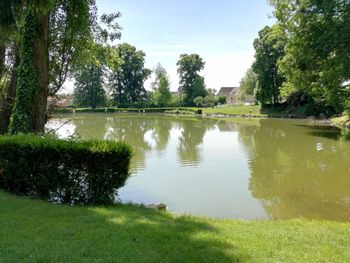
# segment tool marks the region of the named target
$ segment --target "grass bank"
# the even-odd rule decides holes
[[[240,105],[242,106],[226,106],[211,108],[205,108],[203,109],[203,113],[209,115],[224,115],[251,116],[263,117],[267,117],[267,114],[262,113],[261,111],[261,107],[260,105],[256,105],[250,106]]]
[[[350,117],[348,116],[342,116],[344,117],[334,118],[331,120],[333,124],[337,126],[342,128],[346,128],[350,129]]]
[[[326,222],[295,220],[289,221],[251,222],[232,220],[215,220],[211,219],[175,216],[165,212],[159,212],[133,206],[122,205],[111,207],[74,207],[62,205],[56,205],[41,201],[10,195],[0,191],[0,262],[350,262],[350,224]]]
[[[261,105],[249,105],[251,106],[243,105],[226,105],[222,107],[211,108],[207,108],[203,109],[203,113],[207,115],[226,115],[236,117],[246,117],[269,118],[297,118],[301,119],[306,118],[306,116],[302,109],[295,110],[291,110],[287,108],[278,106],[277,107],[269,106],[262,107]]]

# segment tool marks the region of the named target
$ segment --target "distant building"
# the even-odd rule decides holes
[[[181,98],[183,94],[183,87],[181,86],[176,90],[178,91],[173,91],[171,92],[173,97],[177,97]]]
[[[239,97],[240,93],[240,88],[238,87],[222,87],[216,96],[222,96],[226,97],[226,103],[229,104],[234,104],[238,103],[251,104],[255,103],[256,100],[254,96],[252,95],[246,95],[242,98]]]
[[[218,96],[225,96],[226,98],[226,103],[229,104],[233,104],[239,102],[238,98],[239,92],[239,87],[222,87],[219,91],[217,95]]]
[[[48,99],[48,107],[56,106],[57,107],[63,107],[61,108],[72,106],[73,104],[74,96],[70,94],[66,95],[59,95],[54,97],[50,96]]]

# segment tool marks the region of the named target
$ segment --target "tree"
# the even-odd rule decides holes
[[[279,103],[280,97],[280,89],[285,80],[278,70],[278,62],[284,57],[284,49],[287,39],[283,31],[280,27],[276,25],[272,27],[267,26],[259,32],[259,37],[254,41],[255,55],[255,61],[253,65],[253,69],[257,76],[258,83],[256,95],[257,99],[263,104],[268,103],[275,104]]]
[[[193,105],[193,99],[198,96],[202,96],[203,88],[205,91],[204,78],[198,75],[199,72],[204,69],[205,63],[199,55],[195,54],[187,55],[189,54],[182,54],[177,64],[178,68],[178,73],[180,77],[180,84],[183,88],[184,96],[184,104],[187,106]]]
[[[350,6],[348,0],[319,1],[313,0],[271,0],[270,2],[275,8],[274,14],[278,21],[278,25],[283,28],[289,37],[285,50],[286,54],[280,64],[280,70],[287,80],[283,88],[285,93],[290,93],[301,89],[312,95],[315,100],[320,104],[334,106],[340,113],[344,108],[346,102],[350,100],[350,90],[347,84],[350,77]]]
[[[222,105],[225,104],[226,104],[226,100],[227,100],[226,96],[219,96],[217,99],[218,103]]]
[[[52,58],[59,54],[67,54],[68,50],[73,50],[71,54],[80,49],[76,43],[73,49],[68,48],[72,42],[66,41],[68,39],[72,40],[73,38],[80,39],[78,32],[87,31],[85,30],[73,30],[79,28],[86,27],[91,23],[83,23],[80,18],[90,16],[89,9],[84,7],[94,6],[94,1],[88,0],[81,0],[39,1],[35,0],[25,1],[14,1],[6,0],[1,2],[0,26],[4,32],[19,31],[21,40],[19,45],[18,68],[14,67],[12,78],[15,82],[9,81],[9,90],[13,88],[11,83],[17,83],[15,92],[7,92],[15,96],[15,102],[12,110],[12,102],[7,99],[6,108],[1,116],[6,124],[10,111],[11,113],[10,133],[27,132],[43,132],[46,120],[47,100],[49,92],[49,83],[60,75],[59,86],[63,83],[69,66],[72,60],[58,56],[64,63],[54,63]],[[65,45],[52,45],[51,36],[65,40],[58,43],[65,43]],[[70,23],[66,19],[64,23],[59,22],[55,24],[57,18],[64,17],[70,17]],[[50,76],[49,67],[50,62],[52,62],[52,73],[58,73]],[[60,32],[64,32],[67,37],[60,38]],[[21,25],[21,28],[16,28],[17,25]],[[55,47],[59,52],[55,53]],[[72,8],[62,8],[68,6]],[[73,24],[78,27],[72,27]],[[56,28],[55,25],[61,25]],[[55,68],[54,65],[60,65]],[[50,46],[52,49],[50,54]]]
[[[208,107],[213,107],[215,105],[216,101],[215,97],[213,96],[206,96],[203,101],[203,106]]]
[[[48,37],[49,29],[49,12],[52,7],[52,3],[41,3],[39,4],[35,1],[29,1],[25,7],[25,15],[20,52],[21,56],[18,77],[16,97],[9,130],[12,134],[21,132],[25,133],[32,132],[43,132],[46,119],[47,95],[48,97],[49,73]]]
[[[154,93],[154,99],[157,106],[163,107],[168,106],[172,98],[172,95],[170,91],[170,83],[167,76],[165,75],[164,75],[160,77],[158,87]]]
[[[55,95],[60,90],[67,78],[72,76],[74,68],[80,59],[84,59],[82,55],[92,37],[91,31],[96,31],[97,25],[96,23],[97,15],[94,7],[89,0],[60,0],[50,14],[49,39],[49,48],[50,82],[49,91],[51,95]]]
[[[144,87],[144,83],[151,73],[151,70],[144,67],[145,61],[145,53],[142,51],[138,51],[135,47],[125,43],[120,45],[116,48],[116,52],[121,60],[121,65],[116,65],[118,66],[112,68],[112,71],[110,75],[109,80],[111,91],[115,102],[120,103],[134,103],[143,100],[147,96],[147,92]]]
[[[74,104],[81,107],[91,107],[92,109],[102,107],[100,106],[105,106],[106,100],[106,92],[103,87],[104,82],[103,79],[104,72],[103,71],[103,67],[100,65],[90,65],[84,67],[75,74]]]
[[[194,82],[193,89],[192,97],[195,97],[193,98],[200,96],[204,97],[208,95],[206,88],[204,77],[200,76],[197,76]]]
[[[240,82],[240,97],[243,98],[244,98],[245,95],[254,95],[255,91],[257,87],[258,82],[258,78],[252,68],[249,68]]]
[[[199,96],[197,97],[192,101],[195,103],[196,107],[202,107],[203,105],[203,97]]]
[[[153,73],[155,77],[154,80],[151,84],[151,86],[154,91],[158,88],[160,79],[163,76],[167,76],[168,79],[168,77],[167,72],[163,66],[159,63],[158,63],[155,68],[154,67]]]

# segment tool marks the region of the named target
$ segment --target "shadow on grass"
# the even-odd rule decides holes
[[[230,243],[220,239],[220,233],[210,225],[200,220],[186,217],[174,217],[167,213],[157,212],[132,206],[121,206],[101,208],[72,207],[50,204],[40,201],[14,197],[0,192],[0,222],[1,226],[0,235],[0,249],[1,259],[7,262],[20,262],[24,261],[37,262],[187,262],[240,262],[248,257],[243,255]]]

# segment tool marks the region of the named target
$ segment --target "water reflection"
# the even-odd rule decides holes
[[[203,143],[203,138],[207,130],[213,129],[214,125],[215,125],[215,121],[206,119],[200,119],[188,120],[184,119],[179,122],[181,129],[181,135],[179,139],[178,154],[180,161],[183,165],[197,166],[203,159],[201,146]]]
[[[249,164],[251,175],[249,187],[254,197],[262,201],[263,206],[270,217],[282,219],[299,217],[337,220],[344,221],[350,220],[350,146],[348,142],[341,140],[334,141],[335,137],[325,136],[319,134],[333,133],[336,131],[325,129],[317,130],[308,126],[303,127],[279,121],[262,120],[258,129],[252,135],[254,143],[246,146],[254,148]]]
[[[190,212],[194,214],[227,218],[243,218],[247,219],[264,218],[282,219],[299,217],[350,221],[350,146],[349,135],[338,129],[314,127],[305,122],[278,120],[242,120],[206,119],[189,117],[183,118],[158,115],[82,114],[74,117],[61,131],[63,137],[67,134],[77,133],[82,137],[125,141],[133,147],[135,155],[133,159],[132,169],[135,175],[120,193],[124,200],[136,202],[166,202],[174,212]],[[65,120],[53,120],[51,125],[56,127]]]

